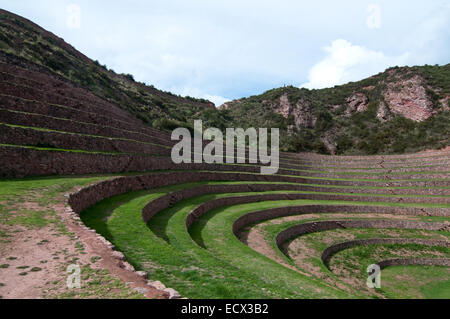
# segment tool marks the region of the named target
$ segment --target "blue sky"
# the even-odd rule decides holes
[[[450,0],[409,1],[345,0],[340,1],[248,0],[133,0],[129,1],[75,0],[0,0],[0,7],[28,18],[64,39],[86,55],[101,62],[117,72],[134,74],[135,79],[178,94],[207,98],[219,105],[227,100],[259,94],[269,89],[286,85],[320,88],[362,79],[396,65],[446,64],[450,62]]]

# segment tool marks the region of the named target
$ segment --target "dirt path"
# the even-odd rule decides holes
[[[61,193],[57,204],[41,206],[32,200],[24,202],[16,201],[7,213],[9,218],[21,221],[20,217],[24,215],[24,222],[0,224],[0,297],[7,299],[76,298],[169,298],[169,293],[159,290],[147,285],[147,281],[143,276],[124,268],[132,266],[123,263],[117,256],[113,256],[113,251],[104,244],[97,234],[90,231],[80,222],[75,219],[67,212],[66,199]],[[66,268],[70,265],[78,265],[81,270],[81,288],[69,289],[66,282],[69,275]],[[35,224],[29,225],[29,220],[33,221],[36,215],[40,217]],[[53,212],[38,215],[42,212]]]

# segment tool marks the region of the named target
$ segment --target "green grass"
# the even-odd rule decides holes
[[[393,266],[382,270],[382,289],[385,295],[389,298],[410,298],[443,299],[450,299],[450,280],[448,280],[450,273],[449,267],[433,266],[420,266],[410,265],[408,266]]]
[[[51,213],[44,211],[22,210],[12,215],[8,214],[10,218],[6,218],[2,213],[2,220],[0,220],[0,224],[13,225],[20,225],[24,226],[28,228],[40,228],[44,227],[53,222],[58,221],[53,217],[55,212]]]
[[[450,237],[450,232],[414,230],[416,229],[389,229],[389,233],[384,229],[369,229],[365,228],[345,229],[338,229],[306,234],[295,239],[302,241],[303,245],[315,251],[309,258],[303,259],[301,264],[297,264],[280,251],[276,245],[274,239],[279,232],[300,223],[315,222],[325,220],[366,219],[363,214],[355,214],[359,217],[340,218],[333,218],[331,214],[326,214],[317,218],[286,222],[271,220],[259,224],[265,234],[266,239],[271,245],[273,250],[282,256],[284,260],[292,265],[296,265],[299,269],[304,271],[307,263],[323,276],[336,280],[341,279],[342,274],[336,275],[328,270],[321,261],[321,255],[324,250],[331,245],[347,240],[378,238],[392,238],[394,233],[396,238],[415,238],[443,240],[443,236]],[[367,266],[384,259],[393,258],[402,258],[407,250],[409,255],[413,254],[420,258],[436,258],[435,252],[450,257],[450,249],[443,247],[431,247],[414,244],[387,244],[385,245],[374,245],[353,247],[339,252],[332,257],[330,264],[330,268],[342,267],[346,270],[344,277],[350,277],[358,281],[362,291],[364,287],[367,276],[365,272]],[[383,289],[375,290],[378,294],[390,298],[418,298],[420,295],[411,295],[405,292],[399,288],[394,295],[387,293],[384,287],[387,280],[383,280]],[[428,280],[416,279],[412,282],[413,288],[423,287]],[[284,244],[282,250],[294,258],[299,253],[290,248],[288,253],[284,249],[292,240]],[[390,286],[400,285],[398,277],[388,278]],[[446,284],[437,283],[437,291],[442,286],[446,287]],[[435,281],[442,280],[445,276],[435,277]],[[385,271],[389,271],[391,266],[383,271],[383,279]],[[425,297],[432,298],[431,293]],[[417,221],[421,220],[416,216]],[[371,217],[370,219],[380,219]],[[435,223],[440,218],[436,218]]]
[[[43,206],[48,203],[55,203],[55,197],[69,191],[76,186],[84,186],[88,184],[107,179],[117,175],[112,175],[88,176],[81,176],[75,177],[71,176],[47,177],[36,177],[11,180],[0,180],[0,202],[22,202],[31,199],[27,196],[34,193],[38,194],[38,200]]]
[[[342,250],[333,255],[330,262],[330,268],[335,268],[351,259],[356,257],[359,263],[350,265],[365,276],[365,270],[367,266],[378,262],[385,259],[402,258],[402,255],[407,251],[409,256],[414,256],[418,258],[436,258],[436,254],[442,255],[442,258],[450,258],[450,248],[437,246],[427,246],[419,244],[372,244],[374,245],[361,246],[357,246]]]
[[[226,247],[229,246],[231,241],[236,241],[236,239],[232,233],[231,228],[233,221],[242,215],[242,210],[247,211],[253,211],[256,209],[265,209],[273,207],[277,207],[277,205],[272,202],[261,202],[263,203],[238,205],[235,206],[218,209],[202,217],[196,229],[192,229],[191,233],[195,236],[200,237],[201,242],[206,248],[214,251],[214,254],[226,256],[227,260],[232,260],[241,267],[256,268],[259,263],[255,262],[250,262],[247,264],[240,262],[244,259],[238,259],[234,250],[231,254]],[[265,268],[258,270],[261,272],[266,272]],[[320,259],[316,260],[322,265]],[[308,204],[307,200],[304,204]],[[324,270],[323,265],[321,270]],[[241,247],[243,251],[245,248]]]
[[[192,209],[207,201],[223,197],[253,195],[258,193],[239,193],[209,194],[182,201],[156,215],[147,225],[142,220],[141,211],[148,202],[168,193],[201,185],[249,184],[245,182],[202,182],[177,185],[146,191],[131,192],[106,199],[84,211],[81,216],[86,225],[95,229],[114,244],[136,268],[148,271],[152,280],[160,280],[170,287],[174,287],[184,296],[191,298],[308,298],[365,297],[357,291],[349,292],[343,291],[321,280],[304,276],[273,261],[242,244],[231,231],[232,224],[239,217],[250,212],[274,207],[317,204],[334,205],[356,205],[400,207],[450,207],[450,204],[394,203],[382,202],[383,194],[374,194],[381,202],[312,201],[304,200],[262,202],[222,207],[205,214],[188,232],[185,226],[186,217]],[[53,211],[45,206],[60,201],[63,194],[76,187],[85,186],[117,175],[100,175],[94,176],[29,178],[17,180],[0,180],[0,224],[11,225],[21,225],[32,228],[45,226],[51,223],[58,224]],[[105,296],[99,285],[101,281],[93,280],[91,294],[87,290],[81,293],[71,293],[59,297],[92,297],[96,293]],[[26,201],[35,203],[43,209],[33,210],[21,210],[16,208]],[[276,192],[261,192],[260,194],[288,193],[285,190]],[[333,189],[334,185],[317,185]],[[405,189],[421,189],[421,187],[406,187]],[[383,189],[378,187],[368,186],[364,188]],[[132,176],[139,173],[130,173],[122,175]],[[291,193],[315,193],[292,191]],[[372,195],[360,193],[363,197]]]
[[[169,146],[150,142],[147,142],[125,138],[111,137],[98,135],[86,134],[56,130],[44,128],[35,127],[19,125],[4,123],[0,122],[0,125],[4,125],[8,127],[15,128],[20,128],[33,130],[38,131],[46,132],[63,134],[81,136],[97,138],[102,139],[114,140],[121,141],[134,142],[139,144],[150,145],[156,146],[168,149],[172,149]]]
[[[447,281],[441,281],[437,282],[429,283],[425,285],[421,286],[421,291],[424,297],[428,299],[449,299],[450,297],[450,280],[445,280]]]
[[[249,298],[292,297],[298,296],[311,297],[315,295],[313,287],[323,286],[318,282],[310,283],[293,271],[294,281],[310,287],[311,292],[299,292],[293,285],[290,289],[282,289],[275,283],[262,279],[252,271],[245,270],[228,263],[198,246],[192,240],[184,225],[184,218],[195,205],[202,202],[203,198],[191,199],[155,216],[148,228],[142,221],[140,212],[147,202],[162,195],[161,190],[150,192],[137,192],[119,196],[104,201],[87,210],[82,214],[82,218],[88,226],[96,228],[126,254],[128,259],[138,268],[149,270],[153,277],[174,287],[184,295],[193,298],[206,297],[221,298],[238,297]],[[326,296],[342,296],[342,294],[329,287],[323,287]],[[282,266],[263,257],[277,273],[286,269]],[[160,228],[165,234],[166,238],[159,236],[149,229]],[[174,190],[167,187],[166,192]],[[242,245],[239,241],[237,247]],[[169,215],[169,219],[164,218]]]
[[[96,269],[91,267],[92,266],[88,264],[81,267],[81,288],[69,289],[65,288],[62,293],[56,289],[58,286],[65,285],[65,283],[55,282],[56,287],[45,293],[44,297],[58,299],[144,299],[143,295],[130,289],[127,285],[118,279],[112,276],[105,270]]]
[[[16,180],[0,180],[0,227],[11,227],[8,232],[2,230],[1,234],[7,236],[18,226],[34,229],[49,226],[54,228],[55,236],[68,235],[73,239],[74,234],[69,232],[53,210],[48,205],[59,203],[64,200],[63,194],[71,190],[75,187],[86,186],[92,183],[109,178],[113,175],[102,175],[98,176],[83,176],[71,177],[67,176],[55,177],[28,178]],[[54,288],[44,292],[43,298],[144,298],[141,294],[134,291],[124,283],[118,279],[101,270],[93,269],[88,265],[82,265],[83,284],[81,289],[69,290],[65,289],[65,281],[58,281]],[[17,268],[22,270],[19,276],[26,276],[36,272],[42,272],[42,267],[19,265]],[[21,205],[25,202],[36,205],[36,210],[30,209],[22,209]],[[84,248],[80,242],[74,242],[75,249],[83,254]],[[58,257],[58,253],[53,253],[53,259],[62,261],[62,257]],[[37,245],[47,244],[48,239],[42,239]],[[0,269],[9,268],[9,264],[1,264]],[[39,264],[47,264],[47,260],[41,260]],[[18,258],[10,256],[7,260],[14,260]],[[90,262],[95,262],[99,259],[93,257]]]
[[[72,135],[83,136],[104,139],[135,142],[141,144],[145,144],[157,146],[168,149],[170,149],[169,146],[153,143],[140,141],[124,138],[117,138],[97,135],[83,134],[79,133],[62,131],[50,129],[34,127],[4,123],[0,123],[0,125],[3,125],[14,128],[19,128],[28,129],[45,132],[49,132]],[[326,170],[302,169],[288,168],[288,170],[299,172],[303,172],[321,174],[357,175],[365,174],[366,175],[380,176],[387,175],[383,172],[353,172],[338,170]],[[47,150],[64,151],[79,152],[93,154],[115,155],[120,154],[135,154],[133,153],[126,153],[98,151],[91,151],[72,149],[67,149],[49,148],[34,146],[24,146],[27,147],[31,147],[40,150]],[[426,174],[430,175],[437,174],[448,174],[450,171],[420,171],[398,172],[393,171],[388,174],[391,175],[417,175]],[[5,144],[2,146],[14,146],[10,144]],[[289,164],[293,166],[301,166],[297,164]],[[144,153],[139,155],[145,155]]]
[[[316,212],[321,216],[312,218],[302,218],[301,220],[283,221],[284,217],[277,218],[247,226],[246,229],[257,226],[265,233],[265,238],[275,252],[281,257],[290,263],[294,265],[293,261],[286,256],[286,252],[284,248],[291,242],[299,238],[317,251],[317,262],[321,265],[320,255],[329,245],[330,240],[335,238],[335,243],[341,242],[344,236],[352,236],[356,239],[383,238],[391,238],[390,234],[386,233],[386,229],[367,228],[337,229],[306,234],[289,240],[283,244],[281,249],[276,245],[275,240],[276,236],[281,232],[287,229],[300,224],[307,223],[331,220],[383,220],[387,217],[367,217],[367,214],[375,215],[369,211],[365,213],[351,213],[352,217],[334,217],[334,213],[326,213]],[[450,232],[432,231],[426,231],[425,234],[422,230],[408,229],[388,229],[392,232],[395,232],[397,237],[406,238],[442,239],[442,236],[450,236]],[[448,217],[432,216],[434,217],[427,217],[427,222],[442,222],[448,220]],[[422,221],[422,216],[408,216],[408,220]],[[323,242],[326,238],[327,243]]]
[[[327,204],[374,205],[374,203],[331,201],[307,201],[303,200],[254,203],[223,208],[209,213],[194,224],[189,234],[184,225],[187,214],[199,204],[215,198],[244,195],[248,193],[220,194],[212,194],[185,200],[158,214],[145,227],[140,212],[148,202],[170,192],[207,183],[185,184],[148,191],[134,192],[113,197],[97,204],[82,213],[82,219],[88,226],[96,229],[109,240],[113,242],[119,250],[123,251],[129,260],[135,267],[149,271],[156,278],[174,287],[184,295],[191,298],[210,296],[215,298],[238,297],[314,297],[313,287],[321,287],[318,283],[304,278],[300,275],[255,252],[241,243],[231,232],[231,226],[235,219],[246,213],[264,208],[307,204]],[[322,289],[335,296],[343,294],[325,285]],[[227,286],[223,289],[223,282],[211,279],[224,277],[227,273]],[[395,203],[375,203],[377,205],[406,206]],[[298,285],[305,287],[305,291],[298,291]],[[422,206],[422,204],[413,204],[408,206]],[[189,269],[197,269],[193,274]],[[208,183],[209,184],[228,184],[226,183]],[[180,272],[180,267],[186,269]],[[222,287],[218,292],[216,287]],[[280,290],[280,284],[284,289]]]

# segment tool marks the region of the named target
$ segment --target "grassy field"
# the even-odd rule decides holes
[[[18,250],[24,242],[18,242],[18,238],[26,238],[25,242],[37,241],[36,248],[45,250],[45,246],[51,245],[63,238],[67,238],[65,247],[52,250],[51,261],[43,258],[32,261],[36,264],[22,265],[17,268],[15,276],[19,275],[22,282],[30,279],[46,270],[52,262],[51,274],[59,279],[44,281],[36,294],[31,295],[35,298],[143,298],[142,294],[131,290],[124,282],[113,276],[106,270],[99,269],[95,265],[98,260],[99,256],[86,256],[83,245],[74,233],[69,231],[54,206],[63,203],[65,199],[64,194],[75,187],[82,187],[110,177],[104,176],[60,177],[29,178],[17,180],[0,180],[0,259],[0,298],[4,291],[13,288],[3,283],[6,278],[2,277],[2,271],[12,269],[23,257]],[[75,262],[80,265],[83,284],[81,289],[69,290],[65,288],[66,269],[68,265]],[[10,256],[6,251],[13,251],[14,256]],[[45,233],[47,237],[39,237],[41,233]],[[32,290],[31,286],[27,289]]]
[[[188,297],[194,298],[208,296],[219,298],[241,297],[248,298],[292,298],[325,296],[332,297],[360,297],[358,293],[349,294],[329,285],[323,283],[315,278],[307,278],[254,251],[240,242],[231,231],[233,222],[242,215],[250,212],[274,207],[317,204],[334,205],[338,204],[361,205],[375,205],[369,202],[311,201],[306,200],[262,202],[238,205],[216,209],[203,216],[187,231],[184,222],[188,213],[203,202],[223,197],[248,195],[248,193],[238,193],[206,195],[182,201],[158,214],[146,225],[142,222],[141,211],[148,202],[171,192],[199,185],[240,184],[236,183],[213,182],[178,185],[151,191],[140,191],[117,196],[103,201],[83,212],[81,218],[90,227],[96,229],[125,253],[132,264],[138,268],[149,271],[159,280],[167,282]],[[380,203],[376,205],[422,207],[423,204]],[[445,204],[427,204],[436,207],[450,207]],[[284,192],[264,192],[268,193],[286,193]]]
[[[387,297],[392,298],[415,298],[438,299],[449,299],[450,297],[450,271],[447,267],[433,266],[395,266],[387,268],[383,271],[382,278],[384,284],[382,289]]]
[[[87,226],[95,229],[125,254],[127,259],[136,269],[148,271],[151,280],[159,280],[172,287],[188,298],[314,298],[401,298],[405,297],[428,298],[435,296],[446,296],[448,283],[444,276],[431,280],[420,279],[427,274],[421,272],[422,267],[412,267],[410,277],[420,281],[420,285],[403,290],[401,281],[403,277],[394,271],[408,267],[390,267],[383,271],[383,288],[379,290],[355,289],[355,283],[336,273],[328,270],[320,261],[320,252],[344,236],[359,238],[388,237],[379,229],[356,229],[336,230],[310,234],[293,240],[302,240],[316,252],[310,256],[309,264],[320,269],[320,275],[295,262],[295,253],[285,255],[275,244],[274,238],[281,231],[299,223],[295,220],[276,219],[249,226],[245,230],[257,227],[262,231],[266,242],[282,263],[256,251],[239,240],[232,232],[233,221],[246,214],[266,209],[287,206],[312,205],[352,205],[396,207],[425,207],[450,208],[450,203],[406,203],[384,202],[383,198],[397,197],[388,193],[389,189],[428,189],[424,187],[386,187],[362,186],[361,189],[385,189],[387,194],[345,193],[332,192],[334,185],[326,185],[331,192],[284,191],[208,194],[180,201],[157,214],[146,224],[142,221],[141,211],[148,203],[169,193],[204,185],[242,185],[250,182],[225,182],[215,181],[183,184],[149,190],[131,192],[108,198],[86,209],[81,215],[82,220]],[[0,241],[6,245],[11,234],[11,227],[19,226],[28,228],[53,226],[63,234],[71,236],[51,207],[64,202],[64,193],[111,177],[115,175],[31,178],[0,181]],[[188,231],[185,225],[186,216],[195,208],[204,203],[215,199],[242,196],[286,193],[297,194],[327,194],[360,196],[373,196],[380,199],[374,202],[314,200],[296,200],[264,201],[217,208],[200,217]],[[361,283],[364,279],[364,268],[368,262],[403,251],[407,248],[418,251],[418,256],[432,256],[436,250],[448,257],[448,249],[415,247],[381,245],[376,254],[370,254],[372,247],[357,247],[340,252],[333,256],[331,266],[337,269],[342,267]],[[115,289],[117,298],[139,297],[108,275],[91,269],[89,265],[84,265],[83,271],[93,283],[85,291],[75,295],[67,292],[57,294],[60,298],[88,297],[94,295],[108,296],[108,289],[104,290],[101,285]],[[394,231],[399,238],[448,238],[448,232],[438,232],[400,229]],[[415,221],[442,222],[449,221],[446,216],[407,216]],[[334,219],[333,215],[318,212],[320,216],[302,219],[301,222],[307,222]],[[350,219],[381,218],[383,217],[358,215],[344,218]],[[434,197],[445,198],[449,196],[421,195],[410,195],[422,199]],[[444,274],[445,267],[430,267],[440,274]],[[22,209],[25,203],[36,203],[33,209]],[[269,183],[293,185],[293,183]],[[352,267],[347,260],[353,260]]]
[[[450,149],[448,145],[450,112],[446,109],[450,66],[436,67],[393,68],[365,80],[330,89],[307,91],[288,86],[232,103],[220,110],[206,100],[178,96],[135,81],[131,74],[118,74],[96,61],[90,61],[59,38],[3,10],[0,21],[0,122],[2,162],[0,176],[18,178],[0,181],[0,298],[169,298],[167,290],[150,288],[156,279],[188,298],[450,298],[448,267],[397,266],[383,269],[382,289],[368,289],[365,284],[366,265],[392,258],[434,258],[444,265],[450,261]],[[175,165],[170,156],[172,129],[185,126],[193,134],[193,119],[202,119],[206,127],[279,127],[281,151],[328,153],[353,156],[330,156],[308,153],[280,153],[279,174],[268,176],[260,175],[260,164],[233,164],[240,155],[231,155],[233,161],[222,165]],[[422,80],[409,83],[413,92],[421,100],[423,91],[435,109],[429,119],[419,122],[393,114],[384,96],[415,76]],[[272,113],[285,100],[292,106],[303,104],[312,121]],[[67,267],[75,263],[81,267],[82,287],[72,291],[66,286]],[[323,258],[324,250],[358,239],[384,239],[385,245],[360,242]],[[356,113],[351,104],[358,92],[367,98],[367,110]],[[280,237],[295,226],[310,227],[299,236]],[[256,216],[259,221],[236,230],[234,225]],[[383,103],[387,105],[386,120],[380,121],[377,117]],[[356,229],[349,221],[373,220]],[[334,221],[326,231],[315,231],[326,221]],[[397,220],[396,229],[379,220]],[[61,173],[54,177],[19,178]],[[126,177],[98,185],[94,184],[117,177]],[[283,185],[278,187],[255,187],[262,184]],[[84,176],[61,175],[92,173]]]

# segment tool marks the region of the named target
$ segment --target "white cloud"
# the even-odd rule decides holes
[[[204,98],[211,101],[215,104],[216,107],[218,107],[225,103],[226,102],[230,101],[231,99],[220,96],[215,95],[211,95],[205,94],[207,95],[203,95],[203,99]]]
[[[170,91],[183,96],[189,96],[193,97],[206,99],[214,103],[216,107],[220,107],[223,103],[233,100],[219,95],[215,95],[206,93],[206,91],[193,87],[185,87],[182,85],[178,87],[172,87],[168,90]]]
[[[449,20],[450,7],[447,0],[420,1],[416,0],[347,0],[344,5],[338,1],[324,0],[310,2],[291,0],[280,0],[275,4],[270,0],[195,0],[147,1],[143,0],[111,1],[106,9],[103,1],[79,0],[24,0],[18,1],[0,0],[0,7],[24,16],[61,37],[87,56],[104,64],[118,72],[131,73],[137,79],[167,91],[199,97],[213,96],[215,103],[219,104],[228,97],[232,99],[259,94],[266,90],[284,85],[304,83],[310,87],[322,87],[364,78],[395,64],[443,64],[449,62],[450,42]],[[76,3],[79,9],[67,10],[70,3]],[[329,44],[327,52],[321,47]],[[405,51],[411,53],[406,61]],[[344,51],[341,58],[337,51]]]
[[[404,65],[410,53],[405,53],[396,57],[392,57],[386,56],[383,52],[371,50],[365,47],[353,44],[343,39],[333,40],[330,46],[323,48],[327,54],[324,59],[317,63],[310,69],[308,77],[308,82],[301,85],[301,87],[318,89],[328,87],[362,79],[380,72],[391,66],[400,65]]]
[[[412,64],[435,64],[435,61],[442,61],[444,64],[450,62],[449,48],[450,30],[450,3],[446,3],[435,9],[422,20],[411,28],[410,33],[401,39],[399,45],[415,53],[414,54],[409,61]]]

